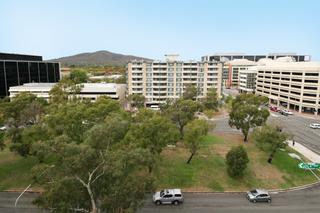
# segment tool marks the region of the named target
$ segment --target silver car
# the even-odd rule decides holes
[[[255,203],[256,202],[269,202],[269,203],[271,202],[271,198],[269,194],[266,190],[260,189],[253,189],[255,190],[248,191],[247,194],[247,199],[250,201]]]
[[[164,189],[164,190],[154,193],[153,198],[153,202],[158,205],[163,204],[172,204],[177,205],[181,203],[183,203],[184,199],[182,194],[181,189]]]
[[[310,128],[316,129],[320,129],[320,123],[312,123],[311,125],[310,123]]]

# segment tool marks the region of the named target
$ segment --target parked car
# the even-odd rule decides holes
[[[278,110],[279,109],[275,106],[271,106],[268,108],[272,111],[277,112]]]
[[[153,201],[156,205],[165,204],[171,204],[178,205],[184,201],[184,198],[182,194],[181,189],[165,189],[154,193],[153,197]]]
[[[269,203],[271,202],[271,198],[269,194],[266,190],[260,189],[253,189],[255,190],[248,191],[246,197],[247,195],[247,199],[251,202],[269,202]]]
[[[311,125],[310,123],[310,128],[316,129],[320,129],[320,123],[312,123]]]
[[[292,112],[285,109],[283,109],[279,112],[283,115],[293,115],[293,113]]]

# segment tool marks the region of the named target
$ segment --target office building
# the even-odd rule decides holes
[[[84,83],[78,86],[82,89],[76,95],[76,97],[82,100],[89,100],[94,102],[101,96],[107,96],[113,99],[122,101],[125,97],[126,89],[126,84],[104,83]],[[17,95],[23,92],[27,92],[31,93],[48,101],[49,101],[50,97],[49,92],[54,87],[56,83],[27,83],[22,85],[10,87],[9,91],[10,93],[10,98],[14,98]],[[72,96],[69,97],[72,98]]]
[[[320,112],[320,62],[294,62],[289,56],[284,58],[280,58],[276,60],[266,60],[260,61],[256,68],[257,72],[256,87],[256,94],[267,97],[269,98],[270,104],[286,107],[286,108],[300,112],[309,112],[317,114]]]
[[[36,82],[51,83],[58,82],[60,79],[60,67],[59,63],[43,62],[41,56],[24,55],[14,54],[0,53],[0,97],[4,97],[9,95],[8,91],[10,87],[15,86],[22,85],[26,83]]]
[[[239,84],[240,80],[239,75],[240,72],[248,70],[251,67],[256,65],[256,62],[248,60],[249,59],[234,59],[230,61],[224,63],[224,70],[222,82],[223,82],[223,86],[224,86],[227,88],[231,88],[231,87],[235,88],[239,88]]]
[[[296,62],[308,61],[312,60],[310,55],[298,55],[295,53],[274,53],[255,55],[257,54],[253,54],[233,53],[226,53],[224,54],[216,54],[204,56],[202,57],[202,61],[219,61],[223,62],[230,61],[237,59],[246,59],[250,61],[258,62],[260,59],[267,58],[274,60],[278,58],[285,57],[292,57],[294,58]]]
[[[252,66],[254,67],[249,67],[248,69],[242,70],[239,71],[239,92],[242,93],[253,93],[255,92],[256,78],[257,72],[256,67]]]
[[[209,62],[203,61],[199,62],[193,61],[180,61],[177,59],[178,55],[166,55],[167,59],[166,61],[154,61],[150,62],[144,61],[132,61],[127,64],[127,75],[128,95],[135,94],[140,94],[146,97],[146,107],[157,107],[161,104],[166,102],[169,99],[177,99],[181,97],[186,87],[191,84],[198,88],[199,93],[197,98],[201,98],[205,97],[209,88],[216,88],[219,96],[221,95],[222,64],[217,62]]]

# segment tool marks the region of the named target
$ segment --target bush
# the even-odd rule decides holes
[[[243,146],[239,145],[241,146],[234,147],[227,153],[226,157],[227,171],[230,177],[236,178],[239,177],[243,177],[245,169],[247,168],[247,163],[248,165],[249,159],[247,153]]]

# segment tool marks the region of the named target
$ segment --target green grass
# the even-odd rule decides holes
[[[278,152],[277,152],[272,162],[272,164],[285,174],[283,177],[286,181],[287,182],[282,185],[283,188],[287,188],[295,186],[309,183],[317,181],[316,177],[309,171],[311,170],[305,170],[298,167],[298,164],[302,162],[298,160],[293,158],[288,155],[288,152],[280,151]],[[314,170],[315,173],[319,176],[320,176],[320,172],[316,170]]]
[[[0,190],[3,190],[15,188],[24,188],[28,186],[32,181],[32,175],[31,170],[33,166],[37,163],[37,159],[33,157],[31,157],[23,158],[7,150],[5,150],[0,152]]]
[[[181,146],[174,149],[166,150],[162,153],[162,159],[156,173],[156,184],[157,188],[165,188],[178,187],[188,191],[241,191],[259,187],[269,189],[287,188],[311,183],[316,181],[315,177],[309,171],[300,169],[297,166],[299,162],[287,154],[293,150],[283,151],[278,151],[273,160],[272,165],[267,162],[269,154],[258,149],[252,142],[246,143],[242,143],[242,136],[217,135],[209,135],[205,137],[200,150],[193,158],[190,164],[185,164],[191,154]],[[250,161],[246,170],[243,178],[234,179],[229,177],[226,170],[225,155],[230,148],[240,144],[244,146],[248,153]]]

